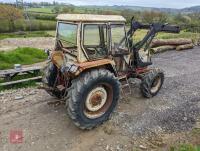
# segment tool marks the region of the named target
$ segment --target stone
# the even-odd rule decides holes
[[[109,146],[108,144],[106,147],[106,150],[108,151],[110,147]]]
[[[148,148],[142,145],[139,145],[139,148],[145,150]]]
[[[184,117],[183,120],[186,121],[187,121],[187,117]]]
[[[15,96],[15,100],[20,100],[24,98],[23,96]]]

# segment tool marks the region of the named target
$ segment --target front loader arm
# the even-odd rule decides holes
[[[136,67],[148,67],[146,66],[153,64],[150,62],[142,62],[139,56],[139,50],[142,48],[144,48],[144,51],[148,50],[152,41],[157,33],[160,32],[174,33],[178,33],[180,32],[180,28],[177,26],[165,24],[159,23],[147,24],[143,24],[132,19],[131,23],[131,27],[129,31],[127,32],[127,36],[129,40],[129,45],[134,55],[134,60],[133,60]],[[134,44],[132,38],[133,34],[139,29],[145,29],[149,30],[142,40]]]
[[[131,40],[131,46],[137,49],[139,49],[145,45],[147,43],[149,43],[150,44],[153,39],[158,32],[176,33],[178,33],[180,32],[180,27],[172,25],[165,24],[159,23],[147,24],[143,24],[134,20],[133,18],[131,22],[131,27],[127,34],[127,36],[131,39],[132,39],[133,34],[139,29],[145,29],[149,30],[148,32],[142,40],[133,45]]]

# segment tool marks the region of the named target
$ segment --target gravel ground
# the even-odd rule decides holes
[[[10,90],[0,93],[0,150],[6,151],[9,150],[25,151],[29,150],[34,151],[40,151],[44,150],[49,151],[53,151],[57,150],[62,151],[101,151],[105,150],[122,151],[131,151],[135,145],[142,150],[151,150],[138,141],[140,137],[144,140],[149,137],[158,139],[155,144],[159,145],[164,143],[159,138],[164,134],[168,134],[172,135],[190,130],[196,125],[200,115],[200,67],[200,48],[194,48],[196,49],[178,52],[172,51],[155,55],[153,58],[154,65],[164,70],[165,72],[165,82],[161,91],[156,97],[149,99],[142,98],[139,88],[139,80],[131,80],[133,91],[131,96],[125,97],[127,99],[121,99],[117,108],[110,120],[101,126],[91,131],[82,131],[75,127],[67,115],[65,106],[54,101],[57,101],[42,90],[34,88],[28,88],[16,90]],[[9,134],[11,130],[19,130],[23,131],[23,142],[20,144],[13,144],[9,142]]]
[[[124,131],[127,131],[127,134],[142,135],[147,132],[148,133],[161,131],[165,131],[172,132],[190,129],[195,122],[196,117],[200,114],[200,79],[199,72],[200,74],[200,69],[198,65],[200,65],[200,49],[197,48],[189,51],[176,52],[174,51],[159,54],[153,57],[154,65],[164,70],[165,72],[165,82],[162,89],[158,95],[154,98],[147,100],[142,99],[145,107],[146,107],[142,113],[137,115],[133,119],[132,113],[127,114],[125,118],[130,119],[128,122],[123,122],[123,118],[120,119],[120,115],[115,117],[119,119],[119,123],[123,123]],[[134,87],[139,87],[139,83],[135,81]],[[135,91],[139,94],[139,89]],[[132,99],[129,100],[132,101]]]
[[[5,51],[12,50],[18,47],[31,47],[35,48],[44,49],[48,48],[49,49],[53,49],[54,47],[54,40],[55,42],[54,38],[50,37],[35,37],[33,38],[8,38],[1,40],[0,41],[0,51]]]

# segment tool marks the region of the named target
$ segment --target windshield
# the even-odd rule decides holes
[[[60,40],[61,43],[63,47],[69,48],[72,47],[77,47],[77,26],[76,24],[72,24],[60,22],[58,23],[57,32],[57,39]]]

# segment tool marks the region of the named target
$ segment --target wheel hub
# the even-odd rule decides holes
[[[161,79],[162,78],[158,77],[153,81],[151,89],[152,94],[153,93],[157,92],[161,84]]]
[[[88,111],[93,112],[97,111],[103,107],[106,102],[107,98],[107,93],[104,87],[97,87],[91,91],[88,95],[85,103],[85,106]]]

